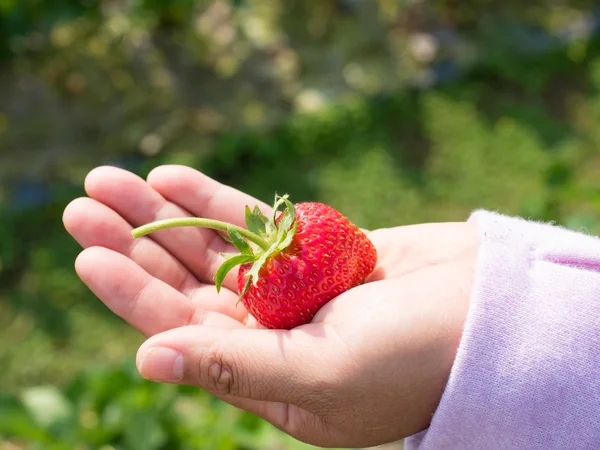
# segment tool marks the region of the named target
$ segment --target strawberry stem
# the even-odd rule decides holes
[[[264,239],[258,235],[243,228],[223,222],[215,220],[202,218],[176,218],[157,221],[144,225],[133,230],[132,234],[135,239],[162,229],[166,229],[175,227],[192,226],[196,226],[218,230],[227,232],[231,228],[250,241],[256,244],[265,250],[269,250],[271,245]]]
[[[169,219],[153,222],[134,229],[131,233],[135,239],[162,229],[186,226],[198,226],[224,232],[221,236],[238,250],[241,254],[221,254],[226,260],[215,273],[214,278],[217,291],[219,291],[228,272],[237,266],[247,264],[251,266],[246,275],[246,282],[240,293],[240,299],[245,295],[251,284],[257,286],[260,270],[271,257],[287,248],[291,244],[297,228],[296,212],[294,206],[289,200],[287,194],[283,196],[276,195],[272,219],[267,218],[256,205],[252,211],[247,205],[245,211],[245,220],[247,229],[227,223],[210,219],[193,217]],[[284,211],[278,217],[279,209],[285,205]],[[254,246],[249,245],[250,241]]]

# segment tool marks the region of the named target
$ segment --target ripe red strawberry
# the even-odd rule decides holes
[[[339,212],[331,207],[320,203],[301,203],[293,205],[286,196],[276,198],[273,217],[268,220],[256,206],[253,211],[246,207],[246,229],[221,222],[198,218],[169,220],[156,222],[134,230],[134,236],[138,237],[156,230],[176,226],[198,225],[227,232],[229,241],[239,250],[240,254],[224,255],[227,259],[215,274],[216,287],[219,291],[226,274],[238,265],[238,291],[242,302],[250,313],[266,328],[290,329],[309,322],[323,305],[340,294],[364,282],[367,276],[374,270],[377,260],[376,249],[366,235]],[[285,209],[279,213],[281,205]]]

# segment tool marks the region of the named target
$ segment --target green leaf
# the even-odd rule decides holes
[[[239,265],[244,264],[253,260],[255,256],[251,255],[246,255],[242,254],[230,258],[225,261],[219,268],[215,274],[214,279],[216,284],[217,292],[220,292],[221,287],[225,277],[233,268]]]
[[[295,215],[286,210],[282,219],[279,225],[279,229],[281,229],[287,232],[291,227],[295,221]]]
[[[258,215],[257,216],[256,212],[257,207],[253,213],[248,206],[246,206],[245,213],[245,218],[246,226],[249,231],[263,237],[266,233],[265,223],[262,219],[262,214]]]
[[[294,220],[293,225],[291,230],[287,230],[285,236],[279,241],[278,250],[282,250],[289,246],[295,234],[297,227],[297,222],[295,221]]]
[[[252,278],[252,282],[255,287],[258,281],[259,276],[259,272],[263,265],[266,263],[267,259],[271,257],[277,250],[278,246],[278,241],[272,244],[270,248],[259,256],[259,257],[253,265],[247,275]]]
[[[253,215],[255,215],[263,224],[267,224],[268,222],[268,218],[263,214],[258,206],[255,206],[253,210]]]
[[[283,213],[284,215],[281,220],[278,229],[277,237],[276,241],[278,242],[277,250],[282,250],[289,246],[295,234],[297,226],[295,206],[284,195],[278,203],[285,204],[286,208]]]
[[[277,210],[283,205],[285,205],[285,209],[283,210],[281,220],[278,229],[279,233],[282,230],[287,231],[295,223],[296,219],[296,213],[294,205],[288,199],[288,195],[284,195],[283,197],[279,197],[276,202],[274,206],[274,211],[273,222],[275,222],[277,215]],[[283,234],[279,234],[279,237],[283,237]]]
[[[257,205],[256,207],[255,205],[253,212],[253,213],[257,218],[263,222],[265,229],[265,235],[268,236],[274,233],[275,233],[276,229],[275,224],[268,219],[260,210]]]
[[[279,209],[285,202],[288,197],[287,193],[286,195],[282,196],[276,195],[275,198],[275,202],[273,207],[273,211],[272,222],[275,223]]]
[[[249,230],[251,227],[256,230],[260,221],[261,227],[268,226],[267,234],[271,237],[273,233],[276,233],[275,240],[268,239],[272,244],[268,250],[261,249],[256,255],[252,267],[248,273],[245,287],[240,296],[240,300],[252,282],[255,287],[259,277],[259,272],[268,259],[288,246],[292,240],[297,228],[296,213],[293,203],[288,200],[288,194],[282,196],[276,195],[273,210],[273,218],[269,221],[260,211],[257,206],[252,213],[247,206],[246,211],[246,220]],[[279,228],[275,224],[280,206],[285,206]],[[228,268],[223,268],[224,272]]]
[[[244,255],[252,255],[252,251],[249,245],[243,237],[232,227],[228,226],[227,228],[229,236],[234,246]]]
[[[290,219],[291,223],[295,222],[296,218],[296,212],[294,204],[290,201],[289,202],[288,197],[287,195],[282,198],[286,207],[286,210]]]

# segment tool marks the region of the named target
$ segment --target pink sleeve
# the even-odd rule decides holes
[[[471,304],[458,352],[441,401],[429,428],[405,441],[406,450],[477,449],[600,449],[600,239],[546,224],[508,217],[484,211],[477,211],[470,218],[478,223],[481,243]]]

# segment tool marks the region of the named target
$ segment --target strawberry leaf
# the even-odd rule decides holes
[[[232,227],[228,225],[227,230],[232,243],[243,255],[252,255],[253,253],[249,245],[238,232]]]
[[[291,229],[290,230],[286,230],[284,234],[279,242],[280,242],[277,249],[282,250],[289,246],[291,243],[295,234],[297,227],[297,223],[298,222],[294,221]]]
[[[262,237],[266,234],[265,222],[261,219],[262,214],[259,210],[260,215],[256,214],[257,207],[253,213],[248,206],[246,206],[245,213],[245,218],[246,226],[249,231],[258,235]]]
[[[219,268],[216,272],[214,276],[217,292],[220,292],[221,287],[224,280],[227,274],[235,267],[249,262],[254,259],[254,255],[246,255],[242,254],[242,255],[233,256],[225,261]]]
[[[287,232],[295,221],[296,216],[295,212],[295,208],[290,204],[291,206],[286,205],[287,209],[283,211],[283,216],[280,222],[279,227],[279,228],[284,230]]]
[[[268,223],[268,219],[261,211],[258,206],[255,206],[252,213],[261,221],[266,225]]]
[[[272,223],[276,223],[277,216],[279,208],[284,204],[286,199],[287,199],[288,195],[287,194],[282,197],[277,195],[276,195],[274,204],[273,209]]]
[[[277,247],[278,250],[282,250],[289,246],[293,238],[297,228],[296,213],[294,205],[284,196],[279,199],[275,204],[284,204],[285,206],[277,231],[277,237],[276,241],[279,243]]]
[[[260,270],[269,258],[273,256],[276,252],[278,247],[278,242],[274,242],[268,250],[261,254],[257,260],[255,257],[255,262],[253,263],[252,268],[248,271],[247,276],[251,278],[253,286],[257,286],[259,275]]]
[[[253,214],[263,223],[265,231],[265,236],[275,233],[275,227],[273,223],[264,215],[258,207],[259,206],[255,206],[253,210]]]

